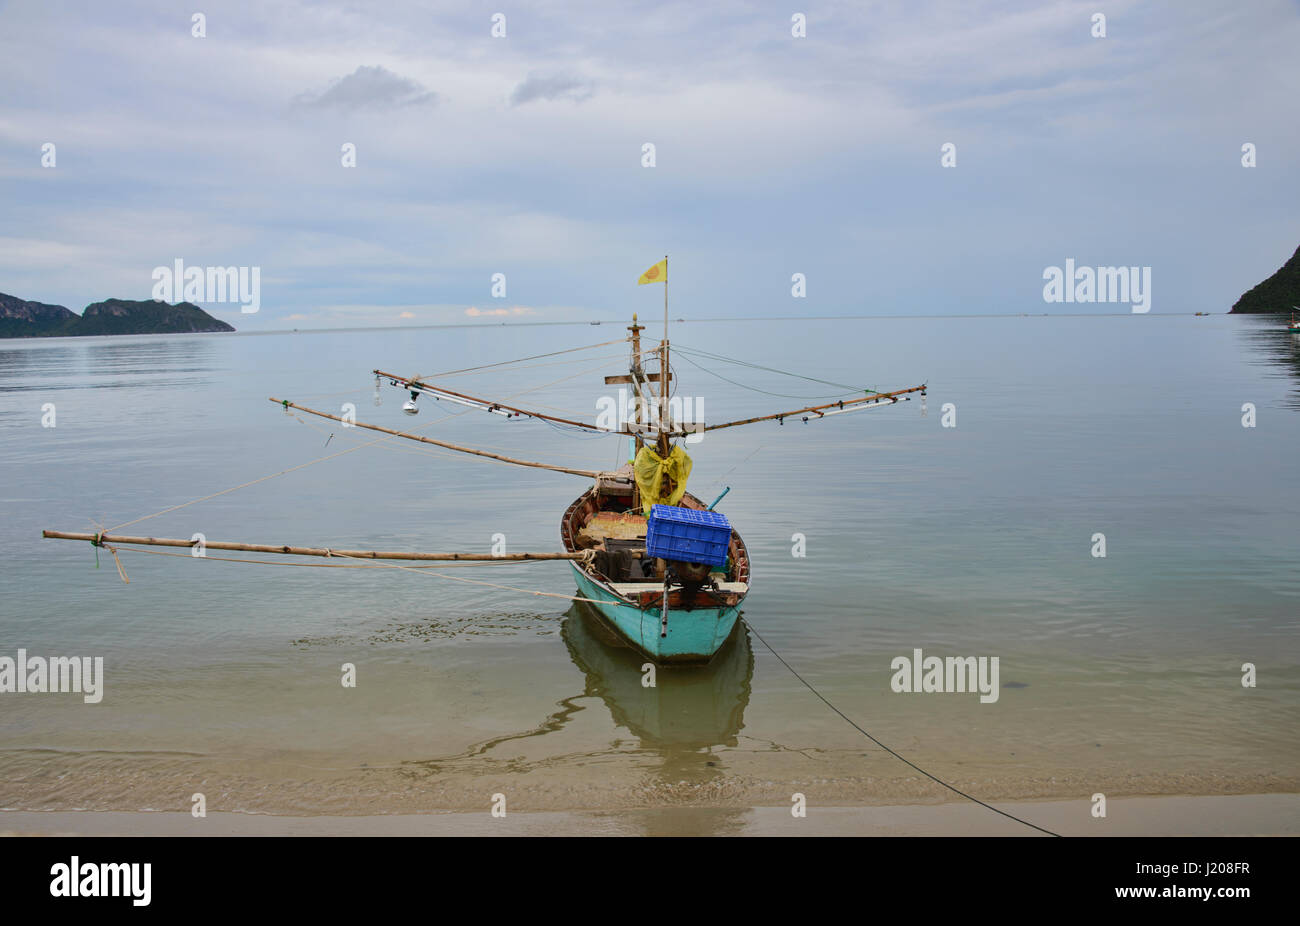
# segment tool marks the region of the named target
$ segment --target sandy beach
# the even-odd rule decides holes
[[[1040,836],[1036,831],[972,803],[870,807],[809,807],[805,818],[795,818],[785,807],[721,808],[695,807],[652,808],[604,812],[516,812],[494,818],[489,812],[308,817],[214,812],[203,818],[175,812],[0,812],[0,836],[553,836],[1019,836]],[[1300,794],[1264,794],[1260,795],[1135,797],[1111,800],[1106,819],[1092,818],[1086,801],[1039,801],[1002,804],[1000,808],[1059,834],[1074,837],[1300,835]]]

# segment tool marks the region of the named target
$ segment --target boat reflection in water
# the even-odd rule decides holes
[[[420,778],[530,772],[576,756],[585,762],[593,758],[628,757],[614,767],[615,787],[631,799],[642,787],[649,786],[642,809],[594,811],[596,816],[608,816],[615,831],[675,835],[728,834],[743,830],[751,809],[721,807],[726,773],[724,757],[713,750],[738,745],[750,696],[754,664],[748,631],[741,619],[710,663],[654,667],[655,686],[642,685],[650,666],[649,660],[621,639],[582,603],[575,602],[563,616],[560,631],[572,661],[582,675],[581,690],[560,699],[551,713],[534,726],[478,742],[459,754],[403,761],[402,774]],[[585,741],[574,751],[555,756],[560,747],[512,750],[506,744],[522,745],[560,732],[586,710],[596,712],[596,722],[581,735]],[[611,731],[599,717],[598,699],[608,708],[615,727]],[[577,683],[565,679],[564,687],[578,688]]]
[[[615,723],[637,736],[644,748],[662,753],[664,777],[676,781],[704,781],[721,774],[709,762],[708,750],[715,746],[735,746],[749,699],[753,668],[753,656],[747,631],[742,622],[708,665],[654,666],[655,685],[651,688],[644,681],[651,670],[649,660],[609,631],[582,603],[574,603],[561,624],[561,634],[575,663],[586,675],[586,695],[597,695],[607,704]]]
[[[615,725],[627,730],[639,740],[641,750],[659,762],[654,776],[663,786],[695,792],[695,787],[723,777],[723,761],[713,753],[714,746],[736,747],[751,693],[754,662],[748,631],[740,619],[731,636],[707,665],[654,666],[654,687],[642,683],[651,670],[649,660],[615,635],[583,603],[575,602],[562,619],[561,634],[573,661],[586,677],[584,697],[597,696],[607,705]],[[748,809],[689,808],[689,820],[678,820],[679,808],[637,812],[648,834],[671,833],[683,830],[722,832],[741,826]],[[683,803],[694,803],[687,792],[679,795]]]

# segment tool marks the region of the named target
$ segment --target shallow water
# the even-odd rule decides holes
[[[605,469],[622,461],[624,442],[432,403],[415,420],[400,414],[401,393],[386,386],[376,408],[371,368],[426,374],[608,340],[624,332],[609,325],[437,329],[15,341],[0,343],[0,468],[5,516],[0,526],[0,654],[104,656],[107,685],[99,705],[72,694],[0,694],[0,809],[184,809],[200,790],[213,810],[352,814],[483,808],[499,792],[518,810],[782,804],[797,790],[815,804],[897,803],[950,797],[835,717],[755,639],[737,637],[708,670],[660,669],[655,689],[641,687],[641,659],[603,639],[600,627],[566,602],[457,581],[462,578],[572,595],[568,565],[551,563],[430,570],[276,567],[189,557],[123,552],[124,585],[108,552],[40,537],[40,529],[105,529],[332,454],[332,458],[120,529],[150,535],[346,547],[483,551],[502,533],[510,551],[558,549],[558,518],[584,480],[484,461],[286,413],[265,399],[280,396],[337,414],[350,401],[360,419],[542,461]],[[693,447],[692,492],[709,500],[730,485],[721,507],[747,540],[755,570],[744,618],[808,680],[867,730],[929,771],[987,799],[1300,790],[1298,605],[1300,346],[1272,318],[1145,315],[683,323],[672,342],[840,383],[885,390],[930,382],[926,416],[919,401],[815,422],[766,423],[712,433]],[[624,350],[617,345],[444,380],[454,388],[590,419]],[[682,354],[674,368],[684,393],[702,398],[708,422],[796,407],[841,389]],[[1000,696],[892,693],[890,661],[918,648],[928,655],[999,656]],[[1258,687],[1241,687],[1242,663],[1256,664]],[[341,664],[356,665],[357,688],[340,686]],[[57,427],[41,427],[43,404],[55,404]],[[1245,402],[1255,404],[1257,427],[1241,427]],[[1090,555],[1097,532],[1106,534],[1107,557]],[[806,536],[806,557],[792,556],[793,534]],[[945,402],[955,405],[956,427],[943,428]]]

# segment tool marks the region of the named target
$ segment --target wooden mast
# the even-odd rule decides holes
[[[643,399],[642,395],[641,378],[643,374],[641,360],[641,344],[640,333],[644,327],[638,324],[636,312],[634,313],[632,324],[628,329],[631,335],[631,358],[629,370],[631,375],[635,405],[634,415],[636,424],[642,424]],[[639,488],[634,475],[632,480],[633,490],[631,510],[640,510],[641,504]],[[635,468],[635,460],[643,444],[643,438],[639,431],[633,435],[633,465]]]
[[[660,409],[659,420],[660,430],[657,445],[657,449],[661,458],[666,458],[670,451],[670,439],[667,432],[668,424],[668,398],[669,354],[668,327],[668,256],[665,254],[664,263],[664,336],[661,344],[660,357],[661,369],[660,374]]]
[[[637,323],[637,316],[634,312],[632,325],[627,329],[631,334],[631,342],[632,346],[630,370],[636,404],[635,411],[635,421],[638,425],[642,423],[642,394],[640,378],[643,374],[641,359],[641,346],[640,332],[645,328]],[[638,432],[635,436],[635,446],[638,451],[643,443],[642,435]]]

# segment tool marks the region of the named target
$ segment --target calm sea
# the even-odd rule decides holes
[[[488,552],[499,533],[510,551],[557,550],[560,513],[586,486],[581,478],[466,457],[283,410],[269,396],[402,429],[529,459],[600,470],[625,459],[625,441],[428,401],[416,419],[401,414],[402,393],[385,385],[377,407],[372,369],[426,375],[623,338],[622,324],[379,330],[0,342],[0,556],[0,654],[103,656],[104,700],[87,705],[78,694],[0,693],[0,808],[182,810],[202,791],[209,809],[304,814],[486,809],[499,792],[515,811],[783,804],[798,790],[814,805],[943,800],[950,796],[857,734],[796,681],[757,640],[742,634],[709,669],[660,669],[655,689],[642,687],[641,662],[565,601],[490,586],[574,594],[568,565],[552,563],[448,569],[316,568],[221,561],[273,557],[209,552],[208,558],[121,553],[126,585],[108,551],[39,537],[42,528],[129,533],[314,546]],[[882,391],[929,382],[926,415],[919,400],[805,424],[794,419],[714,432],[694,446],[691,490],[708,501],[730,486],[720,507],[746,539],[755,565],[744,619],[827,697],[877,737],[935,774],[986,799],[1300,791],[1300,562],[1300,345],[1276,318],[1153,315],[690,322],[674,326],[673,344],[759,365],[753,368],[683,351],[674,358],[679,394],[699,400],[710,423],[798,407],[844,389],[771,371]],[[618,343],[440,380],[453,388],[573,417],[594,418],[604,376],[626,370],[625,345]],[[890,662],[919,648],[927,655],[999,657],[1000,695],[893,693]],[[246,487],[140,521],[136,519],[248,482]],[[345,662],[355,666],[356,688],[340,684]],[[1255,687],[1242,687],[1243,663],[1255,665]]]

